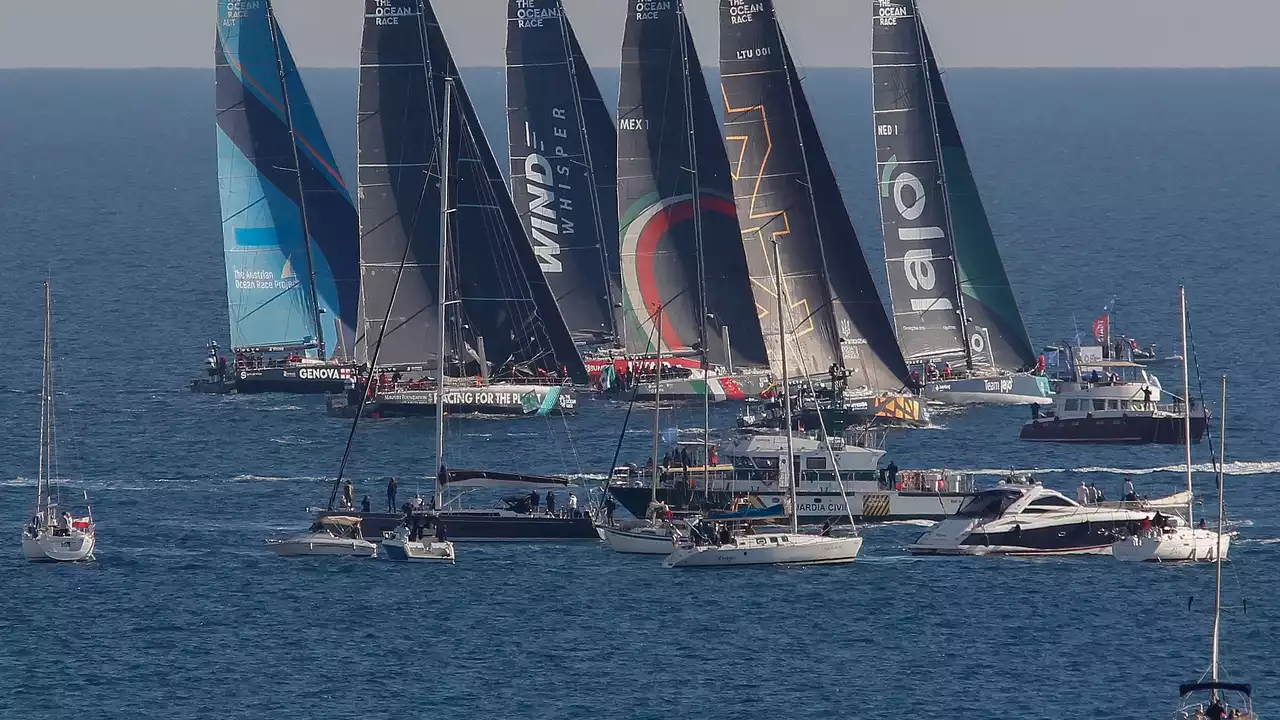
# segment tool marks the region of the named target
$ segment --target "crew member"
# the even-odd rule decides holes
[[[369,496],[365,495],[362,500],[361,509],[361,513],[371,513],[370,507],[371,503]]]
[[[556,510],[555,503],[555,496],[552,491],[548,491],[546,497],[546,509],[548,514],[555,515]]]
[[[616,504],[611,495],[608,495],[605,500],[604,505],[606,517],[609,523],[612,524],[614,519],[614,515],[616,510]]]
[[[1130,502],[1134,502],[1138,500],[1133,484],[1130,478],[1126,477],[1124,479],[1124,500]]]
[[[386,490],[388,512],[393,512],[396,506],[397,484],[395,478],[391,477],[388,482]]]
[[[1085,505],[1089,504],[1090,500],[1089,490],[1084,480],[1082,478],[1080,485],[1077,489],[1077,502],[1081,505]]]
[[[354,488],[352,482],[348,478],[344,484],[342,496],[344,507],[348,509],[354,509]]]
[[[577,512],[578,500],[576,494],[571,493],[568,500],[569,504],[569,513],[570,517],[577,517]]]
[[[943,370],[943,375],[944,379],[951,380],[953,372],[952,366],[950,362],[945,362]]]

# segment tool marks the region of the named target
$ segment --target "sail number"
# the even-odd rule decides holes
[[[767,46],[766,47],[742,49],[736,51],[736,60],[747,60],[766,57],[772,54],[772,48]]]
[[[876,127],[876,134],[879,136],[894,136],[898,134],[898,124],[878,124]]]

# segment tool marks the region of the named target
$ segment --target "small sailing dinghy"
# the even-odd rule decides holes
[[[1252,705],[1252,688],[1249,684],[1223,681],[1220,670],[1220,635],[1222,600],[1222,565],[1226,552],[1215,554],[1215,598],[1210,669],[1199,681],[1180,685],[1178,703],[1172,717],[1176,720],[1258,720]],[[1221,431],[1219,440],[1221,449],[1217,476],[1218,516],[1216,532],[1220,536],[1224,536],[1225,516],[1225,504],[1223,500],[1225,433]],[[1222,427],[1225,431],[1226,376],[1221,379]]]
[[[87,508],[85,517],[76,517],[66,510],[61,510],[60,493],[55,480],[58,474],[54,426],[55,408],[52,356],[52,317],[50,284],[45,282],[45,316],[41,402],[40,449],[35,511],[22,535],[22,549],[27,560],[39,562],[72,562],[92,559],[96,544],[96,534],[91,508]]]
[[[376,546],[362,537],[360,517],[352,516],[326,516],[313,523],[307,532],[287,538],[267,540],[267,548],[282,556],[342,555],[348,556],[375,557],[377,552]]]
[[[1126,562],[1210,562],[1227,556],[1232,534],[1194,526],[1194,497],[1192,487],[1191,442],[1191,413],[1183,413],[1186,483],[1186,519],[1173,515],[1163,527],[1145,528],[1140,532],[1118,540],[1112,547],[1112,555],[1118,560]],[[1186,298],[1184,286],[1180,291],[1183,343],[1183,398],[1189,398],[1189,368],[1186,359]],[[1225,432],[1225,416],[1221,421]],[[1225,393],[1222,399],[1225,408]]]

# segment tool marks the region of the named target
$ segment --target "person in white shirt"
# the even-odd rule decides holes
[[[1079,487],[1077,489],[1077,502],[1082,505],[1087,505],[1090,501],[1090,495],[1089,490],[1084,480],[1082,480]]]
[[[572,517],[576,516],[578,500],[576,494],[571,493],[568,500],[569,506],[568,504],[570,516]]]

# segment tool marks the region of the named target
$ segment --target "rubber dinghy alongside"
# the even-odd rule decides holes
[[[751,12],[742,12],[743,6],[722,2],[720,64],[725,107],[724,130],[730,157],[737,212],[757,311],[772,372],[812,386],[826,381],[825,397],[811,407],[829,426],[871,423],[892,404],[900,408],[893,419],[907,425],[928,424],[923,403],[913,394],[910,374],[864,257],[794,63],[770,3],[751,3]],[[789,367],[782,367],[783,324],[778,312],[775,272],[783,273],[782,282],[794,303],[788,310],[795,333]],[[793,399],[793,411],[809,412]],[[780,256],[783,268],[775,269],[774,255]]]
[[[52,304],[50,284],[45,282],[45,314],[41,400],[39,467],[37,478],[35,510],[22,535],[22,551],[27,560],[38,562],[72,562],[92,559],[96,545],[96,531],[91,509],[82,517],[75,517],[67,510],[60,510],[61,497],[56,480],[58,476],[57,448],[55,434],[55,400],[52,337]]]
[[[201,392],[281,392],[306,393],[339,392],[354,373],[355,331],[359,293],[358,230],[356,211],[320,125],[269,0],[251,3],[219,0],[215,58],[218,171],[233,360],[221,355],[216,342],[210,342],[205,377],[192,381],[191,389]]]
[[[923,395],[950,403],[1032,404],[1044,402],[1051,391],[1020,314],[949,103],[939,68],[915,0],[878,0],[873,3],[873,95],[878,179],[887,273],[897,337],[908,362],[924,380]]]
[[[344,397],[330,402],[330,412],[349,415],[362,405],[367,415],[433,415],[441,403],[446,412],[528,415],[572,412],[576,399],[565,383],[586,383],[586,370],[517,213],[431,6],[426,0],[368,1],[362,46],[358,116],[360,247],[362,283],[358,356],[374,367],[371,376],[360,378]],[[454,82],[454,139],[443,142],[446,79]],[[439,188],[447,166],[452,174],[447,202]],[[444,382],[434,373],[439,354],[444,356]],[[447,261],[442,251],[445,236],[452,238]],[[376,338],[382,338],[376,364],[372,362]],[[447,313],[436,313],[438,304],[447,302]],[[444,403],[435,395],[443,384]]]

